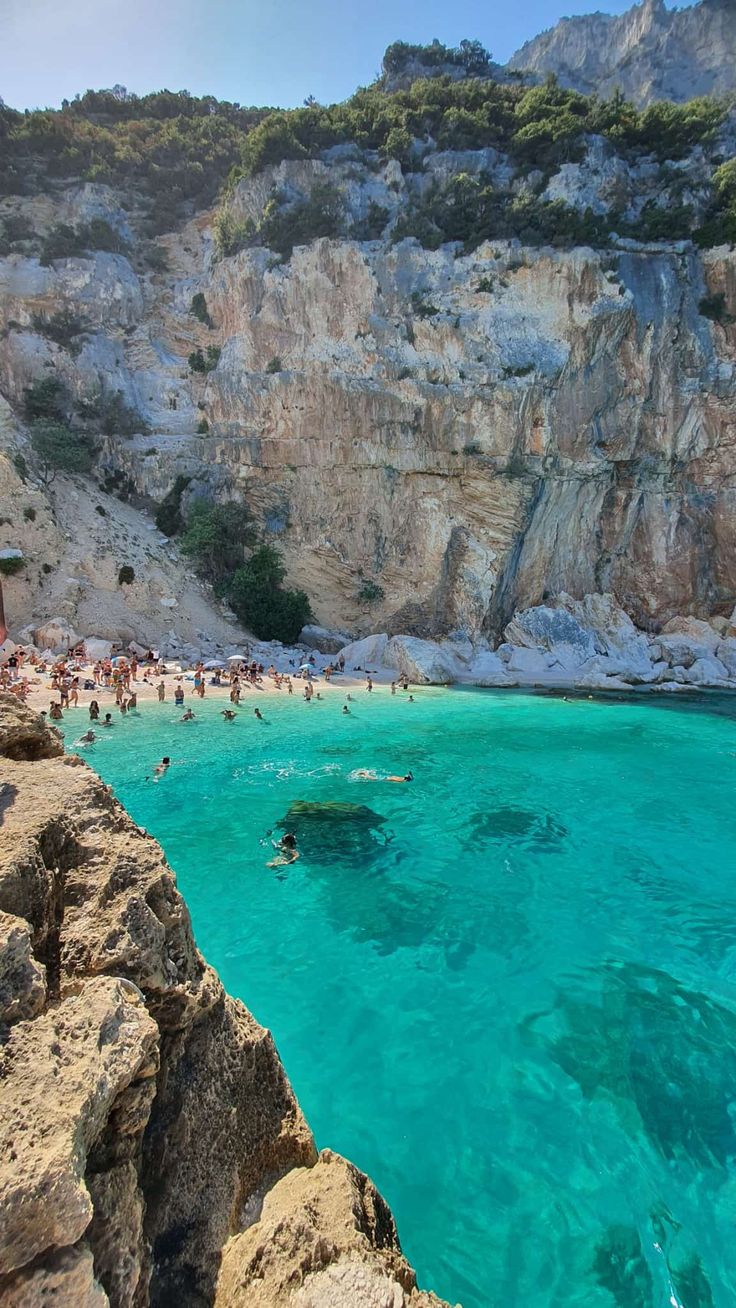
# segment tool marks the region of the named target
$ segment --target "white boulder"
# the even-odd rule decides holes
[[[340,654],[345,660],[346,667],[350,668],[363,669],[367,667],[377,668],[386,662],[384,658],[389,639],[386,633],[373,635],[346,645],[340,650]]]
[[[697,659],[689,668],[684,669],[683,679],[686,684],[698,686],[722,686],[729,681],[728,669],[720,660],[714,656]]]
[[[518,680],[522,682],[540,678],[546,681],[553,680],[550,676],[550,657],[548,653],[540,649],[534,648],[518,648],[514,647],[506,661],[507,670],[511,673],[516,674]]]
[[[113,643],[98,637],[85,638],[85,649],[87,657],[91,662],[105,659],[111,656],[113,647]]]
[[[709,622],[692,617],[674,617],[663,628],[662,635],[666,637],[675,636],[681,636],[694,646],[705,648],[714,654],[722,635],[713,628]]]
[[[716,655],[719,661],[726,667],[729,677],[736,679],[736,637],[732,636],[721,642],[716,649]]]
[[[411,681],[420,684],[432,684],[443,685],[452,684],[456,679],[459,670],[456,660],[435,642],[408,636],[394,636],[388,642],[384,656],[384,662],[387,666],[394,667]]]
[[[470,663],[462,671],[462,680],[467,681],[474,685],[482,687],[505,687],[517,685],[518,681],[509,671],[507,666],[497,654],[489,650],[482,650],[477,653]]]
[[[565,655],[566,662],[580,664],[597,653],[593,635],[566,609],[541,605],[516,613],[504,632],[505,641],[518,647],[535,648],[549,651],[554,647],[563,647],[570,652]]]
[[[79,643],[79,637],[72,627],[61,618],[57,617],[49,620],[34,630],[34,642],[38,648],[56,653],[65,653]]]

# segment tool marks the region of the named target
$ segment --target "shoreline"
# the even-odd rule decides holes
[[[568,681],[532,681],[512,686],[480,686],[472,681],[457,681],[453,684],[411,683],[406,693],[397,684],[396,697],[405,698],[410,694],[416,696],[425,691],[475,690],[491,692],[542,694],[557,698],[614,700],[628,696],[669,699],[673,697],[705,700],[715,695],[728,695],[730,688],[713,688],[683,685],[664,691],[660,685],[644,684],[588,690]],[[130,685],[137,697],[137,709],[146,704],[159,703],[156,684],[163,679],[166,689],[165,705],[174,708],[174,689],[180,681],[184,689],[184,707],[196,709],[196,702],[217,701],[229,705],[230,687],[227,682],[217,686],[206,682],[205,696],[201,697],[194,691],[193,674],[172,670],[147,681],[141,676]],[[337,681],[326,681],[319,674],[311,679],[315,693],[325,698],[344,698],[357,690],[361,694],[389,692],[392,678],[391,669],[378,669],[372,676],[375,691],[367,692],[365,676],[352,672],[341,675]],[[294,688],[291,696],[285,687],[277,687],[272,678],[265,676],[257,686],[242,680],[240,704],[233,707],[236,712],[256,707],[261,697],[303,700],[306,680],[292,678]],[[40,684],[31,684],[24,703],[34,711],[48,713],[50,703],[59,701],[59,690],[52,690],[49,678],[44,674]],[[79,690],[78,710],[88,710],[91,700],[98,699],[101,714],[108,712],[119,714],[113,687],[98,686],[93,690]],[[91,671],[93,665],[84,665]],[[84,667],[79,677],[84,677]]]

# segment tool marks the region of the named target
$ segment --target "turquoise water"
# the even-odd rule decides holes
[[[172,705],[148,705],[85,752],[88,760],[164,846],[190,907],[198,942],[225,982],[272,1032],[318,1143],[345,1153],[372,1176],[394,1209],[405,1250],[424,1285],[467,1308],[733,1308],[736,1294],[733,1223],[736,1216],[736,703],[572,700],[507,692],[419,691],[415,705],[381,691],[354,691],[353,717],[342,717],[340,701],[268,700],[260,724],[247,701],[233,725],[219,717],[222,701],[196,706],[198,721],[182,724]],[[301,860],[277,876],[260,841],[296,801],[364,805],[374,813],[311,815],[298,824]],[[357,767],[416,774],[409,786],[350,780]],[[164,753],[175,763],[159,785],[143,780]],[[87,714],[68,714],[67,741],[75,739]]]

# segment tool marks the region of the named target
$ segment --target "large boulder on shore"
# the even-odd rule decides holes
[[[302,629],[299,636],[299,643],[324,654],[337,654],[349,643],[350,637],[343,633],[313,624],[307,624]]]
[[[487,650],[479,650],[467,667],[462,669],[462,680],[467,681],[476,686],[489,688],[494,687],[510,687],[518,684],[518,680],[509,671],[507,666],[497,653]]]
[[[560,660],[568,665],[581,664],[596,653],[596,646],[592,632],[586,629],[576,617],[565,609],[541,605],[516,613],[504,632],[505,641],[514,646],[548,651],[554,650],[568,653]]]
[[[396,668],[413,683],[444,685],[452,684],[456,679],[459,667],[453,656],[434,642],[409,636],[396,636],[389,639],[384,656],[384,663],[388,666]]]
[[[369,668],[376,669],[385,663],[384,658],[389,639],[386,633],[369,636],[346,645],[340,650],[340,654],[345,660],[346,668],[362,670]]]
[[[53,653],[65,653],[74,648],[79,642],[79,636],[75,631],[66,621],[59,617],[54,617],[35,629],[34,634],[34,642],[37,648],[44,650],[49,650]]]

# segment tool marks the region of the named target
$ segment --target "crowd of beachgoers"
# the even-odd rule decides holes
[[[190,670],[164,660],[155,650],[122,653],[95,659],[89,657],[83,641],[65,654],[49,656],[17,646],[0,661],[0,690],[14,694],[56,722],[63,721],[66,710],[87,706],[91,724],[111,725],[115,714],[124,715],[138,709],[139,701],[173,702],[175,707],[182,708],[184,721],[196,715],[191,703],[186,707],[186,699],[203,700],[207,694],[226,697],[230,706],[222,715],[233,721],[242,700],[252,692],[281,692],[290,697],[297,691],[305,701],[320,700],[326,691],[338,689],[346,699],[342,712],[350,712],[350,688],[360,684],[362,671],[366,691],[373,692],[375,673],[362,669],[346,669],[344,656],[328,661],[307,651],[290,658],[288,671],[243,654],[224,660],[197,661]],[[398,677],[390,683],[391,693],[411,688],[407,677]]]

